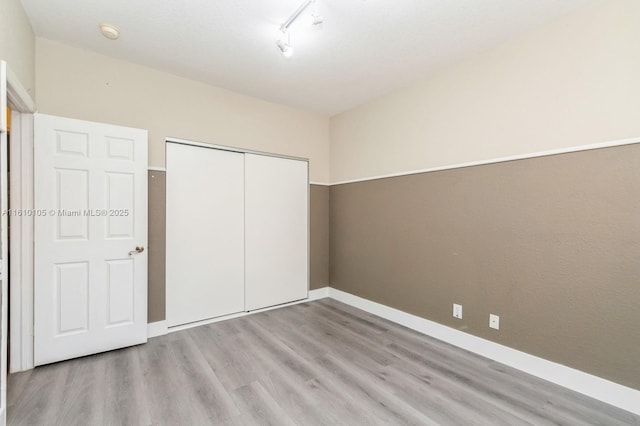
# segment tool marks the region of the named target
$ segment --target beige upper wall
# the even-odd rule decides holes
[[[331,182],[335,182],[541,151],[640,136],[640,0],[607,0],[595,3],[564,18],[461,63],[434,76],[332,118],[331,123]]]
[[[6,61],[9,67],[16,75],[26,90],[30,93],[32,98],[35,100],[35,37],[30,23],[19,0],[0,0],[0,60]]]
[[[38,110],[43,113],[146,129],[149,131],[149,166],[164,167],[164,139],[169,136],[274,153],[310,158],[310,180],[317,182],[329,182],[329,118],[318,114],[271,103],[180,77],[41,38],[36,39],[36,83],[38,94]]]

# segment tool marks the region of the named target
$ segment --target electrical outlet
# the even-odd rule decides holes
[[[458,319],[462,319],[462,305],[457,304],[453,304],[453,317],[457,318]]]
[[[489,319],[489,327],[495,329],[499,329],[499,321],[500,319],[498,315],[490,314]]]

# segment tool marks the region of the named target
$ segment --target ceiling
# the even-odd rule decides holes
[[[314,29],[299,20],[291,26],[291,43],[295,52],[291,58],[283,58],[276,46],[280,26],[304,0],[21,0],[37,35],[267,100],[331,115],[341,112],[412,82],[466,57],[482,51],[588,4],[588,0],[317,0],[317,12],[325,18],[321,29]],[[109,41],[99,33],[98,23],[112,23],[121,29],[121,38],[116,41]]]

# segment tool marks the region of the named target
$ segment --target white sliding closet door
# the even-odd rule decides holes
[[[257,155],[246,153],[245,158],[245,219],[246,251],[245,266],[246,310],[248,311],[302,299],[308,297],[308,163],[304,161]]]
[[[167,142],[166,149],[167,244],[166,255],[166,292],[167,322],[170,327],[238,312],[244,311],[244,155],[239,153]]]

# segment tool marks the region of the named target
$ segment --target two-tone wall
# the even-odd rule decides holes
[[[335,288],[640,390],[637,360],[640,355],[640,198],[640,144],[496,163],[490,160],[640,136],[640,2],[633,0],[599,1],[573,14],[412,85],[331,118],[330,263],[330,283]],[[489,313],[500,314],[500,331],[488,328]],[[463,320],[452,318],[452,303],[464,305]],[[449,170],[412,174],[408,172],[450,166]],[[489,160],[488,164],[459,168],[455,165]],[[406,176],[369,179],[394,174]]]
[[[640,389],[637,361],[640,356],[640,219],[640,144],[617,147],[331,186],[331,286],[359,296],[585,372]],[[500,330],[490,329],[488,323],[490,313],[500,315]],[[463,320],[452,318],[452,303],[463,304]]]
[[[39,38],[36,42],[36,85],[39,92],[37,109],[44,113],[145,129],[149,130],[149,166],[153,169],[149,173],[149,268],[148,317],[150,322],[165,320],[165,177],[164,168],[165,138],[170,136],[216,144],[306,158],[310,159],[310,181],[325,183],[329,181],[329,117],[268,102],[59,43]],[[311,288],[328,286],[328,187],[320,185],[311,185]]]
[[[310,158],[311,181],[332,184],[311,186],[311,288],[329,286],[639,389],[640,380],[635,363],[640,346],[637,279],[640,274],[639,144],[496,163],[493,159],[640,136],[640,24],[640,2],[633,0],[597,1],[579,11],[402,89],[332,118],[277,105],[43,39],[36,42],[36,85],[40,112],[149,129],[150,167],[164,166],[164,138],[170,136]],[[149,321],[164,320],[164,172],[152,170],[149,174]],[[488,313],[501,315],[501,330],[488,329]],[[451,317],[452,302],[464,305],[464,320]],[[455,165],[489,160],[487,164],[459,168]],[[441,166],[449,170],[412,173]]]
[[[149,283],[148,298],[148,322],[152,322],[166,320],[165,303],[166,288],[165,283],[165,274],[166,200],[166,175],[165,171],[151,170],[148,173],[149,196],[148,213],[149,234],[148,249],[148,279]],[[329,186],[311,184],[310,192],[310,290],[329,286]]]
[[[621,139],[640,136],[640,48],[640,2],[633,0],[600,0],[562,19],[558,20],[402,89],[331,118],[331,183],[340,182],[389,174]]]

